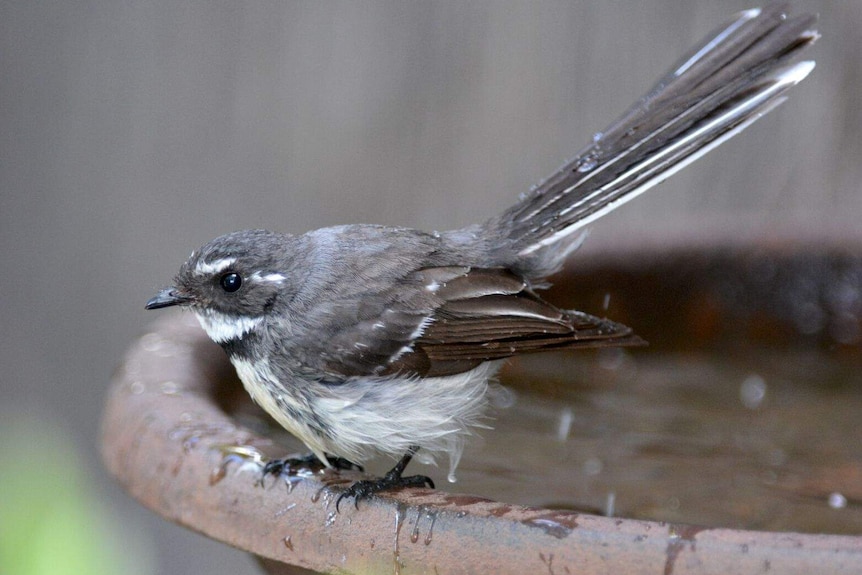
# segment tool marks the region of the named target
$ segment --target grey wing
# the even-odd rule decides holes
[[[359,295],[357,308],[354,297],[347,301],[343,310],[331,309],[331,316],[340,318],[340,325],[329,332],[327,342],[321,342],[320,363],[323,370],[338,377],[387,373],[399,358],[412,352],[414,344],[433,320],[435,312],[443,302],[437,294],[439,287],[454,279],[467,274],[470,268],[461,266],[443,266],[408,272],[398,279],[392,278],[392,287],[381,293],[367,293]],[[414,372],[421,375],[422,370],[418,368]],[[342,318],[352,318],[346,322]]]
[[[328,369],[344,374],[414,374],[420,376],[441,376],[467,371],[486,361],[501,359],[518,354],[563,347],[595,347],[643,344],[627,326],[579,312],[562,310],[544,301],[533,292],[525,280],[507,270],[463,267],[424,268],[414,273],[392,295],[391,301],[377,317],[367,319],[338,334],[340,353],[336,361],[327,365]]]

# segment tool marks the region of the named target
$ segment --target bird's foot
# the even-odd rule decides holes
[[[429,487],[433,489],[435,487],[433,482],[429,477],[421,475],[407,476],[403,476],[398,473],[393,473],[394,469],[382,477],[369,480],[361,480],[354,483],[341,492],[336,502],[336,511],[339,511],[339,507],[342,500],[353,496],[356,509],[360,501],[369,497],[381,491],[389,490],[406,487]]]
[[[304,456],[270,460],[264,465],[260,482],[262,483],[267,475],[281,476],[282,475],[297,475],[303,470],[321,471],[327,468],[315,454],[309,454]],[[363,467],[340,457],[328,455],[326,457],[329,463],[329,467],[337,470],[364,471]]]

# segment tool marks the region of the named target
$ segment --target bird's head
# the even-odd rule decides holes
[[[276,304],[286,278],[282,266],[285,240],[291,237],[264,230],[245,230],[224,235],[211,241],[192,253],[188,260],[182,265],[171,286],[163,289],[146,303],[146,309],[156,309],[173,306],[188,308],[195,312],[211,339],[220,343],[240,338],[263,322],[266,316]]]

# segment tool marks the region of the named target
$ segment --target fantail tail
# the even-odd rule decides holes
[[[614,123],[596,135],[588,147],[501,215],[484,224],[510,251],[527,264],[537,278],[554,271],[577,244],[579,229],[664,180],[744,129],[786,99],[785,92],[806,77],[814,67],[814,61],[787,63],[819,37],[814,27],[816,16],[808,14],[790,18],[785,14],[786,3],[775,2],[762,9],[753,9],[742,12],[699,45]]]

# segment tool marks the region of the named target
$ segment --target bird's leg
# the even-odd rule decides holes
[[[369,480],[361,480],[354,483],[340,494],[336,502],[336,510],[338,511],[341,500],[347,497],[354,497],[354,503],[357,508],[360,500],[367,498],[381,491],[404,487],[426,487],[434,488],[434,483],[428,476],[418,475],[404,477],[403,473],[413,456],[418,450],[420,446],[410,446],[407,452],[387,474],[380,478]]]
[[[272,459],[265,464],[262,473],[261,481],[268,475],[296,474],[299,469],[306,469],[321,470],[327,468],[314,453],[298,457],[292,457],[280,459]],[[363,467],[340,457],[327,454],[325,455],[330,467],[339,470],[347,470],[364,471]]]

